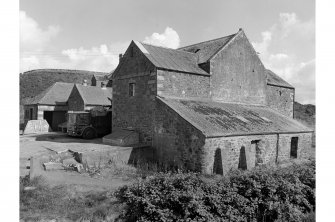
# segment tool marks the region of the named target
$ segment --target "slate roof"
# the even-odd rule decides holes
[[[177,99],[157,97],[157,98],[171,108],[187,121],[202,132],[207,137],[220,137],[229,136],[250,135],[284,133],[313,132],[312,130],[293,119],[285,116],[268,107],[252,105],[215,102],[210,100],[197,100]]]
[[[142,43],[134,41],[134,42],[138,47],[151,62],[158,68],[170,70],[174,70],[188,73],[204,75],[210,75],[198,66],[197,58],[196,54],[180,50],[178,50],[157,46],[149,45],[151,44]]]
[[[81,96],[84,101],[85,105],[96,105],[109,106],[111,105],[111,101],[108,98],[112,99],[112,89],[110,88],[106,88],[104,89],[99,87],[93,86],[84,86],[81,84],[76,84],[76,88],[77,88]]]
[[[57,82],[36,96],[26,103],[27,105],[30,104],[53,105],[66,105],[68,99],[73,88],[74,84],[70,83]]]
[[[229,41],[238,33],[234,34],[216,39],[211,40],[191,45],[179,48],[178,50],[180,50],[195,53],[198,57],[198,64],[205,63],[229,42]]]
[[[280,77],[276,74],[270,70],[266,69],[267,79],[267,84],[272,85],[285,87],[294,89],[294,87]]]

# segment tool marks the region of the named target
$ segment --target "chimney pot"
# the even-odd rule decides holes
[[[123,56],[122,52],[120,55],[119,53],[119,62],[120,62]]]
[[[83,86],[87,86],[87,80],[85,78],[83,81]]]

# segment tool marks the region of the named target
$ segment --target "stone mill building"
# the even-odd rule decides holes
[[[111,78],[113,93],[112,131],[119,128],[126,129],[132,129],[139,133],[140,142],[149,144],[155,148],[159,160],[177,166],[191,170],[206,173],[223,173],[231,168],[251,169],[257,165],[268,163],[276,163],[293,158],[307,158],[311,145],[312,130],[293,119],[294,88],[270,70],[266,69],[242,29],[236,33],[220,38],[195,44],[177,49],[171,49],[132,41],[124,54],[120,57],[120,61]]]

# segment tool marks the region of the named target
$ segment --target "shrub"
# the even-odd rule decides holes
[[[127,205],[121,217],[127,221],[277,221],[296,221],[311,220],[315,207],[315,164],[307,164],[290,166],[284,169],[263,168],[259,168],[252,172],[232,171],[226,177],[210,176],[206,176],[195,173],[157,173],[144,179],[139,179],[137,183],[129,186],[125,186],[116,191],[115,195],[122,202]]]

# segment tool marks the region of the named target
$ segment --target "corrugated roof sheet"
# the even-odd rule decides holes
[[[145,43],[135,42],[135,43],[148,59],[158,68],[162,68],[164,69],[180,71],[190,73],[205,75],[210,75],[198,66],[197,58],[196,54],[180,50],[173,49],[150,45]]]
[[[107,106],[111,105],[111,101],[108,98],[112,99],[112,90],[111,88],[107,88],[103,89],[99,87],[93,86],[84,86],[80,84],[76,84],[76,86],[86,105],[100,105]]]
[[[267,77],[267,84],[275,85],[277,86],[281,86],[291,88],[295,89],[294,88],[294,87],[280,77],[276,74],[270,70],[267,69],[266,71]]]
[[[198,60],[198,64],[200,64],[206,62],[223,47],[237,34],[233,34],[231,35],[203,42],[191,45],[180,48],[178,50],[190,52],[194,53],[199,57]]]
[[[36,96],[26,104],[34,104],[53,105],[66,105],[68,99],[74,85],[73,83],[69,83],[57,82]]]
[[[240,135],[265,134],[295,132],[311,132],[312,130],[293,119],[285,116],[265,106],[259,106],[242,104],[222,103],[209,100],[188,100],[156,97],[161,101],[167,105],[176,112],[183,118],[189,122],[203,133],[207,137],[235,136]]]

